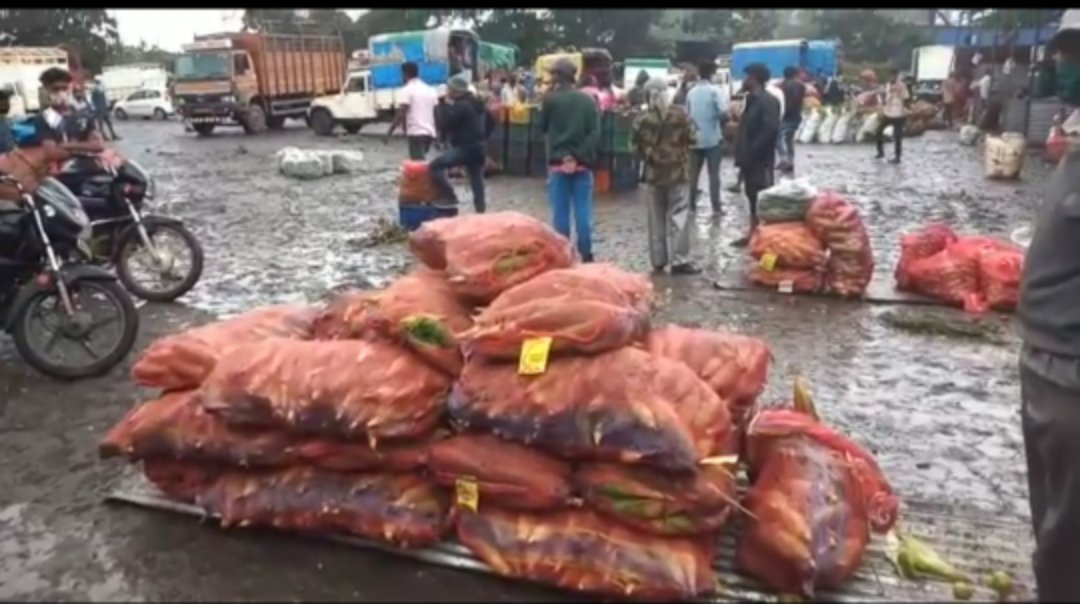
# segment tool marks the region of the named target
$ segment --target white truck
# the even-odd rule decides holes
[[[932,102],[940,102],[942,94],[942,83],[955,68],[956,57],[955,47],[946,45],[929,45],[915,48],[912,52],[911,72],[915,82],[913,93],[918,98]]]
[[[41,108],[41,89],[39,79],[44,70],[54,67],[68,68],[68,55],[65,50],[55,47],[0,47],[0,86],[7,85],[14,93],[11,99],[12,110],[10,115],[17,118],[16,111],[23,113],[38,112]]]
[[[161,92],[166,91],[169,76],[166,70],[160,63],[133,63],[121,65],[107,66],[102,70],[101,79],[105,87],[106,97],[111,106],[118,101],[126,99],[135,92],[146,89]]]
[[[312,101],[308,116],[311,128],[319,136],[329,136],[339,124],[350,134],[358,133],[366,124],[392,120],[396,109],[396,98],[400,88],[387,88],[376,90],[372,85],[372,74],[370,69],[363,68],[348,72],[340,93],[316,98]]]

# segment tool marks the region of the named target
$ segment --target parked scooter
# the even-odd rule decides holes
[[[134,160],[124,158],[110,150],[98,156],[77,156],[64,163],[56,177],[78,197],[90,218],[92,227],[89,261],[94,264],[114,266],[121,282],[135,296],[149,301],[162,302],[173,301],[188,292],[196,285],[202,274],[204,257],[200,243],[181,221],[171,217],[143,213],[144,205],[155,196],[155,183],[151,176]]]
[[[32,195],[27,193],[17,179],[0,173],[0,186],[17,192],[21,202],[0,201],[0,324],[5,332],[13,336],[16,349],[31,366],[45,374],[62,379],[76,379],[104,374],[118,364],[132,349],[138,330],[139,316],[130,296],[117,282],[116,277],[100,268],[81,263],[66,261],[78,247],[85,244],[90,222],[79,201],[67,188],[53,178],[46,178]]]

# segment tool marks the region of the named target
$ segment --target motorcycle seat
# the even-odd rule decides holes
[[[88,178],[85,182],[88,184],[98,186],[106,186],[110,185],[113,181],[113,177],[107,174],[102,174],[100,175],[95,175]]]

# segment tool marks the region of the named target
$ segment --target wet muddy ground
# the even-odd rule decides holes
[[[333,546],[314,546],[292,538],[261,533],[211,531],[183,517],[104,506],[101,501],[120,475],[120,464],[97,461],[96,439],[135,402],[151,393],[130,386],[125,365],[104,378],[72,384],[54,383],[25,367],[8,341],[0,341],[0,520],[0,599],[457,600],[514,600],[551,598],[549,591]],[[785,397],[795,374],[807,377],[824,416],[872,447],[902,496],[1023,522],[1027,514],[1015,341],[1008,318],[996,318],[1008,333],[1003,344],[900,332],[880,319],[890,307],[756,292],[717,291],[711,283],[738,254],[727,245],[745,228],[745,203],[739,195],[724,191],[724,218],[697,217],[696,255],[708,273],[692,278],[657,277],[657,287],[670,293],[659,320],[740,330],[769,340],[777,356],[766,400]],[[181,304],[143,306],[139,348],[163,333],[263,304],[317,298],[328,289],[351,283],[380,285],[409,265],[403,244],[368,249],[359,243],[380,217],[396,217],[396,168],[404,154],[404,143],[365,135],[321,140],[298,127],[252,139],[227,130],[210,139],[197,139],[174,123],[121,123],[122,148],[157,175],[159,198],[173,200],[169,211],[184,218],[202,240],[208,258],[203,281]],[[957,146],[951,133],[932,133],[907,143],[904,165],[876,163],[871,146],[799,146],[799,169],[819,186],[832,188],[857,199],[872,231],[880,279],[890,279],[900,234],[929,220],[949,221],[965,232],[1005,235],[1027,222],[1038,199],[1046,171],[1030,157],[1023,182],[1004,184],[983,180],[980,150]],[[644,207],[632,196],[596,200],[596,256],[639,271],[648,268]],[[303,183],[278,175],[272,153],[288,146],[363,149],[369,161],[366,172]],[[488,206],[548,216],[542,180],[495,178],[489,181]],[[919,308],[915,311],[963,319],[957,310]],[[732,176],[731,159],[724,159],[725,187]]]

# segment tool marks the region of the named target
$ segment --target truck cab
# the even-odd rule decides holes
[[[392,119],[395,111],[395,89],[377,90],[373,87],[371,70],[367,67],[348,72],[340,93],[314,99],[309,114],[309,122],[314,132],[321,136],[329,136],[339,124],[350,134],[358,133],[366,124],[378,121],[388,121]]]
[[[249,104],[258,91],[258,82],[251,55],[244,49],[234,49],[230,39],[197,41],[183,46],[184,53],[176,59],[173,95],[181,115],[199,134],[209,134],[217,125],[236,121],[249,130],[251,125],[244,122],[248,115]]]

